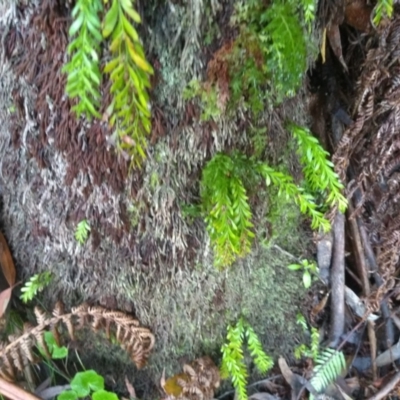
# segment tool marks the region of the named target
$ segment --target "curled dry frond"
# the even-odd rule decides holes
[[[219,388],[220,380],[219,371],[210,357],[203,357],[193,361],[190,365],[184,365],[183,369],[184,372],[173,376],[167,380],[162,379],[161,384],[167,396],[163,400],[209,400],[213,399],[215,389]]]
[[[44,311],[36,307],[35,314],[38,322],[37,326],[28,327],[21,336],[14,338],[7,346],[3,346],[0,351],[0,376],[9,380],[14,380],[17,371],[23,371],[24,367],[31,362],[35,362],[36,358],[33,352],[34,346],[38,345],[49,355],[50,353],[43,335],[50,329],[58,343],[61,328],[66,327],[70,337],[74,340],[76,330],[88,327],[95,331],[104,330],[108,338],[113,334],[124,350],[128,352],[132,360],[138,368],[144,367],[150,352],[154,346],[155,340],[154,336],[149,329],[140,326],[139,321],[125,313],[108,310],[100,306],[92,307],[84,304],[72,309],[70,313],[65,313],[61,303],[57,303],[53,311],[52,316],[48,316]]]

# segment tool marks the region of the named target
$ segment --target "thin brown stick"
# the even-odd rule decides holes
[[[344,283],[345,277],[345,264],[344,260],[345,256],[345,240],[344,235],[345,217],[342,213],[338,213],[335,218],[334,225],[334,248],[331,271],[331,288],[332,292],[331,297],[331,332],[330,337],[332,346],[335,347],[343,334],[345,325],[345,287]]]
[[[354,218],[349,220],[348,219],[350,226],[351,232],[354,243],[354,248],[356,259],[356,264],[363,288],[363,293],[366,297],[370,295],[370,283],[368,277],[368,268],[365,262],[365,256],[363,248],[361,243],[361,239],[357,223]],[[354,210],[350,203],[348,209],[350,216]]]
[[[387,384],[373,396],[368,399],[369,400],[380,400],[386,397],[396,386],[400,381],[400,372],[397,372]]]
[[[358,223],[352,217],[349,221],[352,236],[354,245],[356,265],[362,282],[364,296],[368,297],[370,294],[370,283],[368,277],[368,268],[365,261],[365,254],[362,246]],[[377,349],[376,336],[373,322],[369,320],[367,324],[368,328],[368,334],[370,346],[371,361],[372,365],[373,379],[376,380],[377,376],[377,369],[375,359],[376,361]],[[349,203],[349,214],[352,215],[354,211],[353,207]]]
[[[0,393],[5,397],[11,400],[41,400],[40,398],[28,392],[16,385],[7,381],[2,378],[0,378]]]

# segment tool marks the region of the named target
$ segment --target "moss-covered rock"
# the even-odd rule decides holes
[[[245,109],[239,104],[234,116],[222,115],[212,121],[199,121],[197,103],[184,101],[182,94],[190,79],[202,79],[211,47],[217,47],[225,40],[223,32],[228,32],[225,13],[232,9],[233,1],[224,2],[192,0],[186,3],[167,1],[142,2],[144,21],[141,33],[156,71],[153,94],[154,127],[150,141],[148,158],[142,170],[127,175],[119,155],[107,142],[108,129],[85,123],[74,124],[73,115],[64,115],[69,106],[64,96],[59,96],[59,103],[52,96],[63,92],[65,83],[58,66],[65,56],[63,45],[55,50],[51,47],[59,35],[65,34],[67,26],[58,26],[56,33],[48,28],[57,23],[52,18],[69,16],[69,8],[62,2],[32,2],[18,7],[10,1],[2,4],[5,11],[0,19],[0,28],[5,31],[6,54],[1,53],[0,90],[0,192],[3,201],[2,222],[17,264],[19,278],[25,279],[35,273],[50,270],[55,278],[44,296],[48,304],[59,298],[70,304],[85,300],[133,311],[141,322],[151,328],[156,337],[157,344],[148,368],[156,382],[165,366],[167,374],[177,370],[180,357],[194,358],[208,352],[218,359],[219,349],[225,338],[227,324],[235,322],[240,315],[244,315],[260,336],[269,354],[290,353],[299,336],[294,317],[301,307],[304,290],[299,276],[286,270],[290,259],[272,247],[275,242],[299,257],[309,244],[301,227],[302,218],[291,202],[283,203],[267,193],[259,193],[252,201],[257,234],[257,240],[250,255],[222,273],[214,268],[208,237],[202,220],[185,218],[181,204],[198,202],[201,168],[217,152],[239,148],[245,151],[253,149],[253,125],[266,128],[262,154],[272,163],[283,161],[290,172],[298,175],[299,167],[281,122],[288,119],[304,122],[306,118],[301,94],[278,109],[264,111],[257,121],[249,120]],[[81,219],[88,219],[92,229],[88,242],[82,246],[73,238],[76,225]],[[55,12],[46,26],[37,19],[46,7]],[[203,39],[210,40],[209,29],[219,32],[210,48],[203,45]],[[31,56],[33,76],[28,77],[22,62]],[[96,168],[88,167],[89,161],[102,170],[105,158],[108,164],[100,176],[96,176]],[[39,77],[50,72],[49,91]],[[91,140],[93,131],[102,147],[99,153]],[[45,65],[35,63],[34,54],[39,54]],[[279,160],[285,149],[289,149],[283,160]],[[72,124],[68,131],[63,124]]]

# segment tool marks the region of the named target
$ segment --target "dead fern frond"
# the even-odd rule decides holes
[[[203,357],[193,361],[190,365],[184,365],[183,370],[184,372],[173,376],[166,381],[162,378],[161,385],[166,395],[165,400],[211,400],[214,396],[214,391],[219,387],[220,381],[219,371],[213,362],[210,357]]]
[[[66,327],[69,337],[74,341],[76,331],[88,327],[94,331],[105,330],[108,338],[113,334],[122,348],[128,352],[133,361],[139,369],[144,366],[155,343],[154,335],[147,328],[141,327],[139,321],[122,312],[111,311],[99,306],[94,307],[84,304],[72,309],[70,313],[65,313],[62,303],[57,303],[50,317],[42,310],[35,307],[35,314],[38,325],[25,327],[24,332],[21,336],[12,338],[9,344],[0,349],[0,376],[8,380],[15,379],[17,372],[22,371],[27,364],[37,362],[33,349],[38,345],[50,358],[50,352],[47,346],[44,335],[48,331],[52,332],[57,343],[59,343],[62,329]]]

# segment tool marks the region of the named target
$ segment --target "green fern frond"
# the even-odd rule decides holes
[[[247,338],[248,346],[250,353],[254,360],[255,365],[261,373],[265,373],[272,368],[273,364],[272,358],[267,355],[262,348],[261,342],[251,326],[247,324],[246,329],[246,334]]]
[[[320,334],[318,329],[314,327],[312,327],[311,330],[311,341],[310,350],[311,356],[315,362],[318,358],[319,357],[320,343]]]
[[[316,1],[314,0],[301,0],[301,6],[304,18],[304,21],[307,27],[309,33],[311,32],[312,28],[312,24],[315,20],[316,10]]]
[[[300,325],[305,333],[308,332],[308,327],[307,322],[305,318],[301,313],[297,313],[296,318],[296,324]]]
[[[341,192],[344,187],[340,181],[338,176],[334,171],[332,162],[328,159],[329,153],[323,149],[319,143],[317,138],[313,136],[307,128],[292,124],[290,130],[298,143],[301,160],[305,177],[312,191],[317,191],[328,192],[326,203],[331,206],[337,206],[343,214],[347,207],[347,201]]]
[[[267,64],[268,68],[273,74],[273,79],[274,85],[278,90],[288,95],[293,95],[300,85],[306,68],[306,61],[307,51],[304,33],[296,9],[297,5],[283,0],[276,0],[268,7],[261,17],[261,20],[267,22],[263,31],[268,48]]]
[[[76,228],[75,233],[74,235],[76,240],[81,244],[84,244],[86,241],[88,237],[89,233],[91,229],[89,224],[87,220],[83,220],[79,222]]]
[[[345,359],[343,353],[330,348],[326,348],[321,354],[319,354],[316,360],[316,367],[314,368],[313,375],[310,382],[311,384],[318,393],[322,392],[328,385],[335,381],[344,369],[346,365]]]
[[[305,357],[309,357],[310,353],[310,351],[306,344],[301,344],[294,349],[294,357],[298,360],[300,360],[303,356]]]
[[[221,349],[222,353],[222,362],[220,370],[222,379],[230,377],[238,396],[238,400],[247,400],[247,384],[248,372],[244,362],[243,345],[244,339],[247,338],[248,347],[256,365],[260,372],[265,373],[273,366],[273,361],[263,350],[259,339],[251,326],[240,317],[236,325],[228,327],[227,340]]]
[[[21,294],[20,299],[25,303],[32,300],[36,296],[38,292],[42,291],[46,286],[48,286],[51,281],[52,277],[51,272],[46,272],[36,274],[29,279],[21,289]]]
[[[387,17],[391,18],[393,14],[393,0],[378,0],[374,10],[373,22],[375,26],[379,25],[382,19],[382,18]]]
[[[78,103],[71,108],[76,112],[77,116],[85,115],[89,120],[92,117],[100,117],[98,110],[101,98],[100,91],[101,74],[99,67],[99,55],[102,38],[100,30],[101,25],[99,14],[102,10],[102,0],[77,0],[76,4],[72,11],[73,22],[69,30],[69,35],[71,38],[75,37],[68,46],[68,54],[72,55],[71,60],[63,67],[63,72],[67,73],[67,78],[66,93],[71,98],[78,98]]]
[[[201,185],[201,194],[203,209],[206,216],[205,220],[215,256],[215,263],[217,267],[222,267],[229,266],[237,257],[241,257],[250,252],[251,245],[254,234],[251,230],[253,226],[251,221],[252,215],[246,190],[232,158],[226,155],[221,154],[217,154],[206,166],[203,170]]]
[[[112,0],[111,6],[105,17],[103,27],[103,36],[111,39],[110,49],[113,59],[104,67],[104,72],[110,74],[112,85],[110,91],[113,97],[112,103],[110,107],[111,113],[110,124],[115,127],[114,135],[119,142],[119,146],[131,156],[133,165],[140,166],[146,157],[147,142],[146,137],[151,129],[151,117],[148,90],[150,83],[149,75],[153,73],[153,69],[146,60],[143,48],[137,32],[131,22],[140,23],[141,19],[138,13],[134,10],[131,0]]]
[[[231,377],[232,383],[239,396],[240,400],[247,400],[247,389],[246,391],[248,373],[244,361],[244,357],[242,348],[244,337],[244,328],[243,321],[241,318],[236,325],[228,327],[227,339],[227,343],[224,344],[221,349],[222,353],[221,376],[223,378]]]
[[[323,214],[318,210],[313,197],[311,194],[305,192],[295,184],[291,176],[275,170],[264,163],[259,163],[257,167],[258,170],[265,180],[268,187],[271,183],[279,188],[278,195],[285,195],[287,199],[293,199],[299,207],[301,212],[304,214],[308,214],[312,219],[311,224],[312,229],[322,228],[322,230],[326,232],[330,230],[330,224],[328,220],[324,218]]]

